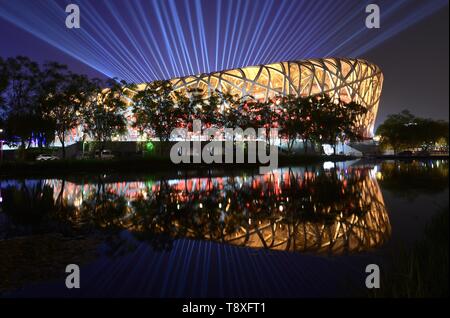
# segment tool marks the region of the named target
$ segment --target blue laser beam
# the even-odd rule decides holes
[[[132,82],[142,82],[234,68],[238,67],[314,57],[341,56],[358,57],[448,5],[448,0],[423,1],[419,0],[377,0],[381,10],[382,27],[378,30],[367,29],[364,23],[366,5],[372,1],[348,0],[335,1],[327,0],[180,0],[135,0],[131,1],[109,0],[77,0],[81,13],[81,29],[66,29],[65,24],[67,0],[26,0],[16,1],[0,0],[0,18],[24,30],[109,77],[117,77]]]

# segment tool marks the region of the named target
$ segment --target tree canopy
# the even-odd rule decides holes
[[[427,151],[432,147],[440,145],[448,148],[449,128],[449,123],[445,121],[416,117],[407,110],[404,110],[398,114],[392,114],[377,128],[376,135],[380,136],[380,146],[385,149],[392,149],[395,153],[404,150],[420,148]]]

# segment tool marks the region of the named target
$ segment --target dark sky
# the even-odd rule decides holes
[[[445,8],[415,24],[360,56],[380,66],[385,76],[385,80],[381,98],[381,102],[377,119],[377,124],[383,121],[388,114],[399,112],[403,109],[408,109],[417,115],[448,120],[449,116],[449,96],[448,92],[449,82],[449,15],[448,4]],[[48,60],[55,60],[69,65],[72,70],[92,76],[102,77],[103,74],[31,34],[0,18],[0,40],[2,44],[0,48],[0,56],[5,57],[19,55],[25,55],[40,62]]]
[[[377,124],[381,123],[388,114],[395,113],[407,108],[417,115],[448,120],[449,116],[449,12],[448,7],[385,42],[363,56],[381,67],[385,78],[377,120]]]
[[[54,60],[64,64],[67,64],[71,70],[88,75],[92,77],[105,77],[101,73],[76,59],[68,55],[36,37],[30,33],[27,32],[0,18],[0,39],[2,44],[0,50],[0,54],[3,58],[20,55],[27,56],[41,63],[51,60]]]

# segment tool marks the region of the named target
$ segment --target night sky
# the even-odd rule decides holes
[[[418,116],[449,120],[449,11],[448,6],[446,8],[389,40],[362,56],[380,66],[384,74],[385,78],[377,120],[377,124],[381,123],[386,115],[408,109]]]
[[[289,0],[232,0],[213,1],[195,0],[187,2],[182,0],[148,1],[110,1],[106,8],[103,1],[0,0],[0,57],[25,55],[40,62],[52,60],[67,64],[72,70],[94,77],[116,76],[131,81],[144,81],[243,66],[314,57],[357,57],[364,58],[380,66],[385,76],[385,80],[377,121],[377,125],[389,114],[408,109],[417,115],[448,120],[449,114],[449,47],[448,43],[449,31],[448,0],[426,0],[367,1],[351,0],[335,1],[327,0],[311,1]],[[64,6],[69,3],[78,3],[82,11],[80,30],[69,30],[64,27]],[[381,29],[367,30],[364,25],[366,3],[378,2],[381,9]]]

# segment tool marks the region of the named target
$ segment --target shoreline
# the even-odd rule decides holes
[[[154,157],[149,158],[134,158],[105,160],[97,159],[82,160],[76,159],[71,159],[52,161],[5,161],[0,163],[0,179],[14,177],[43,176],[57,176],[102,173],[160,173],[178,171],[194,171],[225,170],[227,171],[256,169],[265,164],[257,163],[214,163],[210,164],[202,163],[186,163],[174,164],[168,158]],[[376,162],[386,160],[408,161],[413,160],[448,160],[450,156],[395,156],[391,155],[359,157],[353,156],[335,155],[327,156],[323,155],[297,156],[282,156],[278,157],[278,166],[282,167],[300,165],[314,165],[326,162],[342,162],[354,160],[361,160],[368,163]]]

